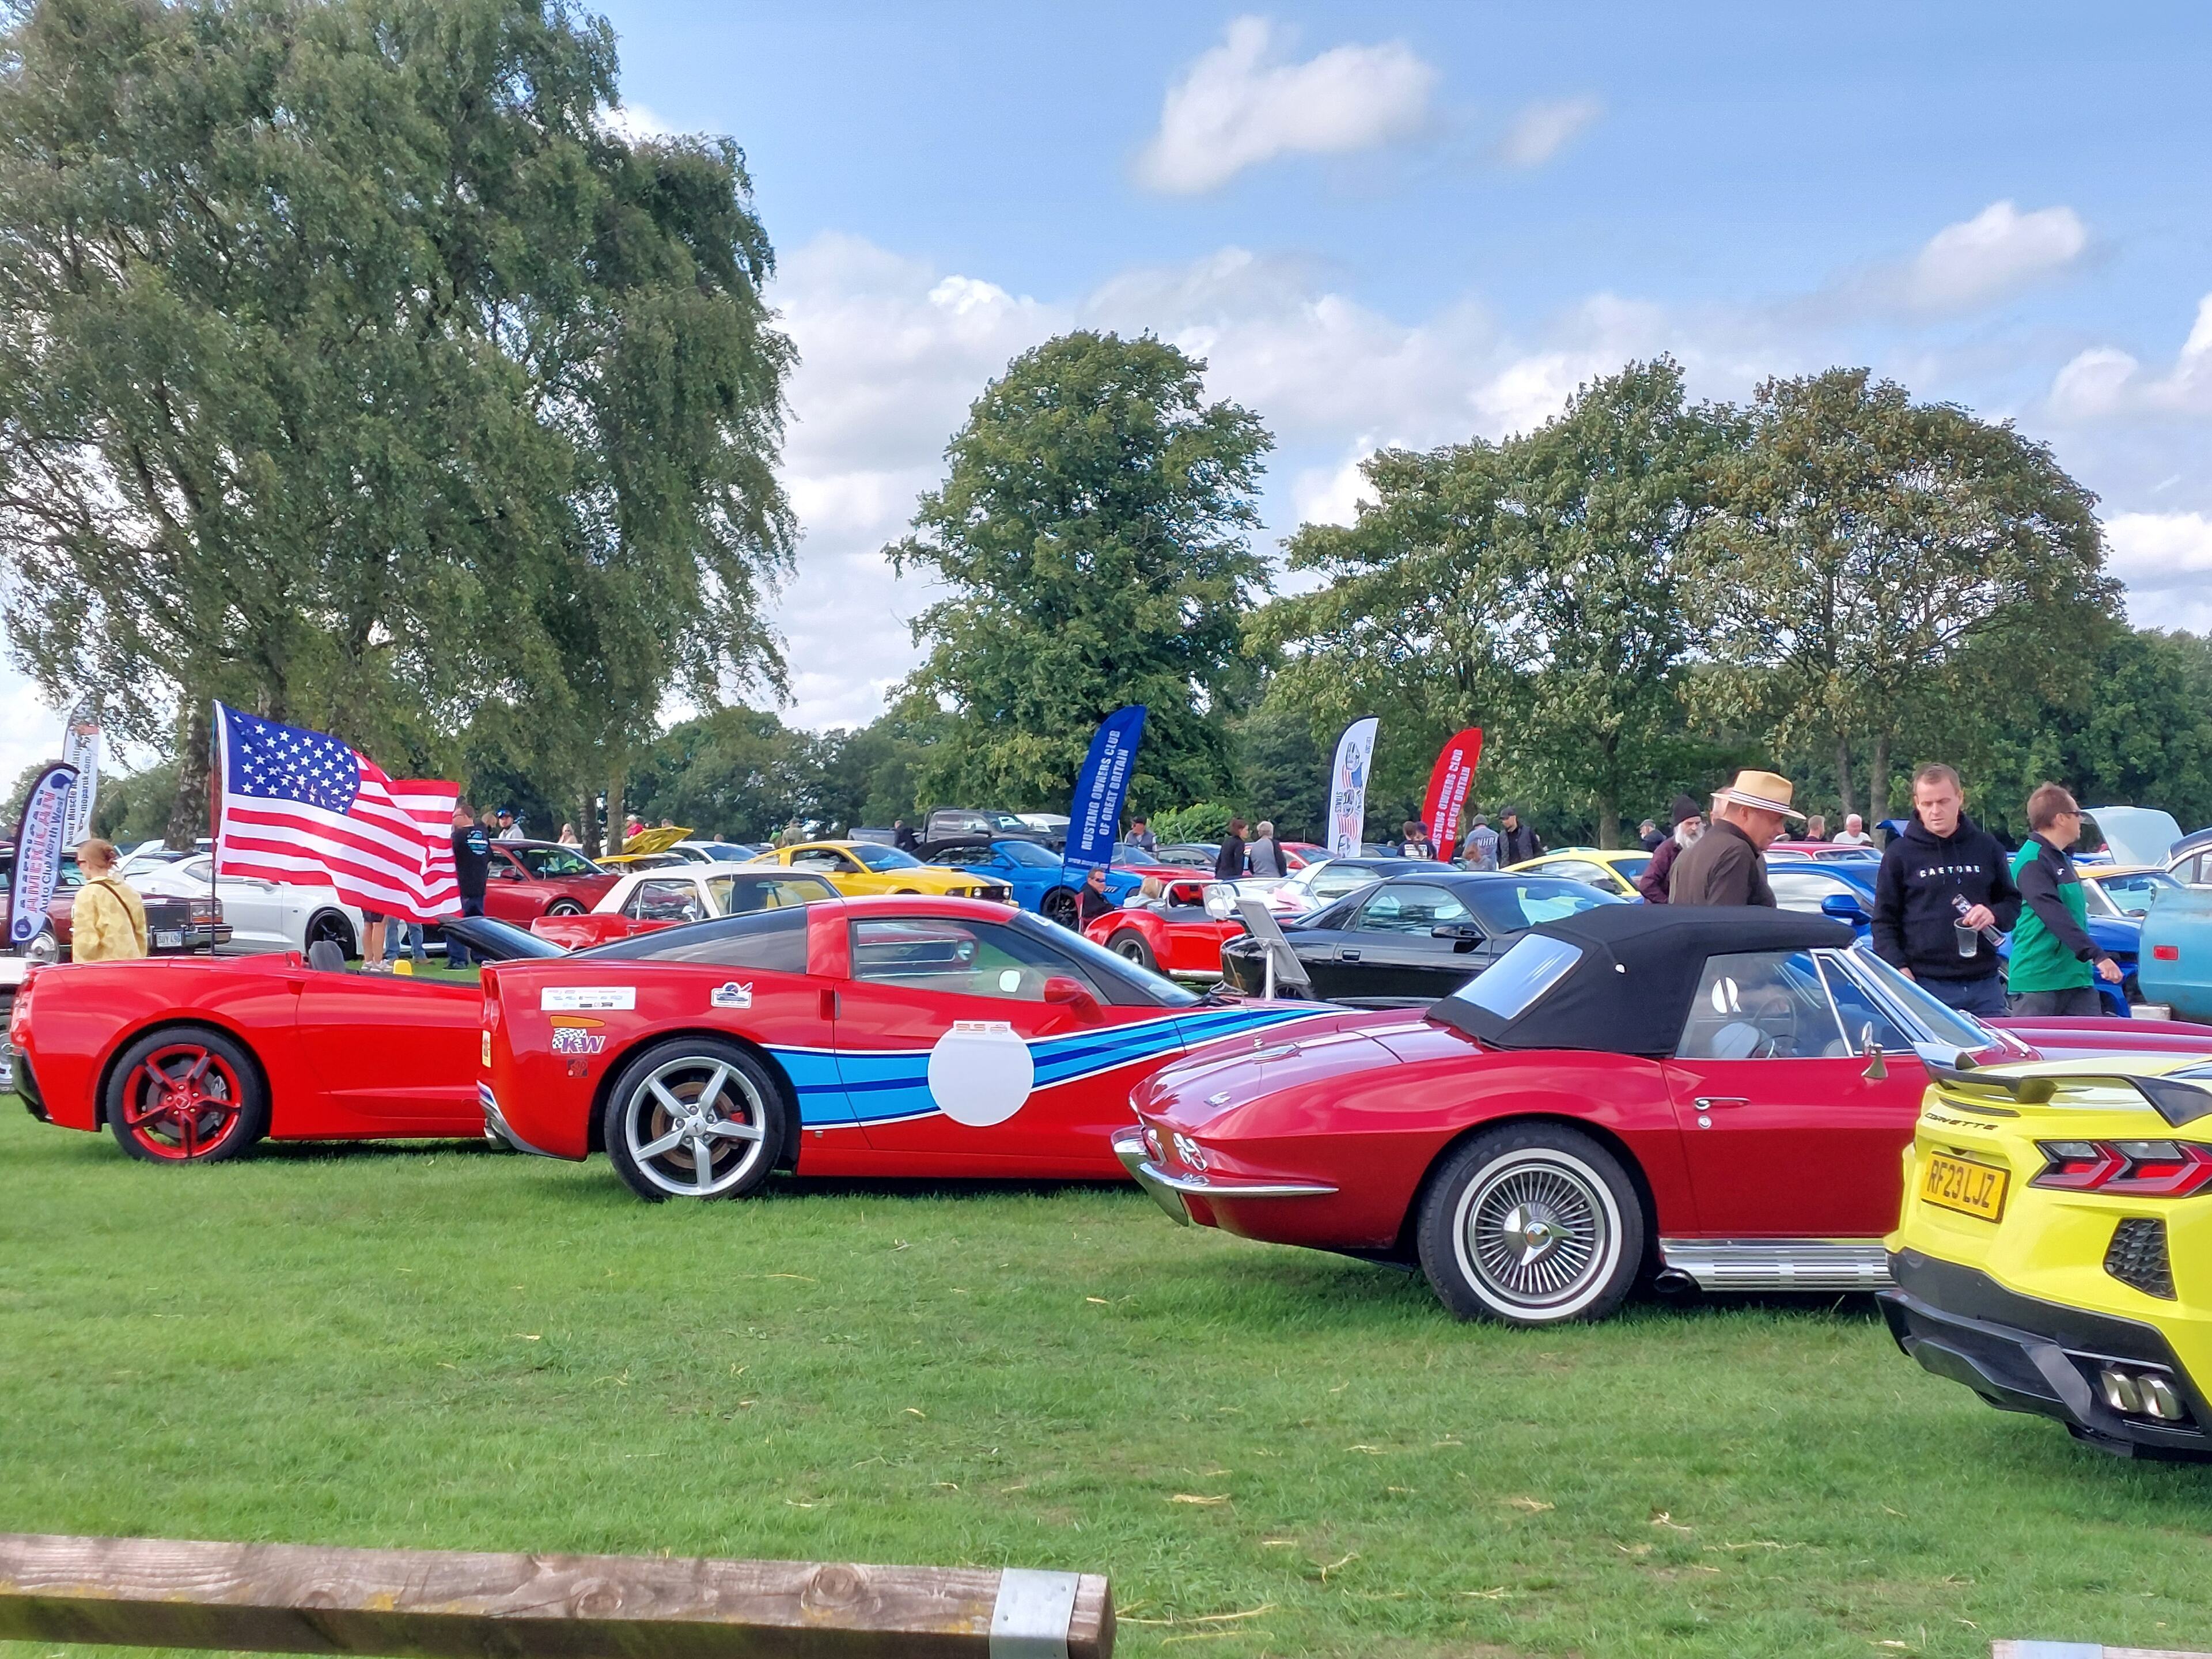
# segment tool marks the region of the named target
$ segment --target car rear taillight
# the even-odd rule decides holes
[[[2193,1143],[2161,1140],[2038,1142],[2048,1162],[2029,1183],[2041,1188],[2139,1197],[2176,1198],[2193,1194],[2212,1182],[2212,1147]]]

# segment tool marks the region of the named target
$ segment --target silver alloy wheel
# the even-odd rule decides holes
[[[1146,948],[1140,936],[1131,934],[1112,946],[1115,952],[1125,959],[1146,966]]]
[[[1528,1147],[1505,1152],[1480,1170],[1468,1184],[1454,1212],[1452,1237],[1458,1265],[1475,1294],[1498,1312],[1528,1322],[1571,1318],[1601,1296],[1618,1267],[1621,1248],[1622,1219],[1607,1183],[1583,1159],[1555,1148]]]
[[[623,1112],[622,1131],[633,1163],[647,1180],[672,1197],[713,1197],[745,1179],[764,1154],[767,1109],[750,1079],[724,1060],[684,1055],[662,1064],[631,1088]]]

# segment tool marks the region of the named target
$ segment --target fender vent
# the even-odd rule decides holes
[[[2177,1299],[2169,1256],[2165,1222],[2158,1218],[2136,1218],[2119,1222],[2104,1260],[2105,1270],[2114,1278],[2148,1295],[2167,1300]]]

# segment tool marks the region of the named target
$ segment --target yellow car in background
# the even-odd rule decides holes
[[[842,896],[855,896],[889,894],[925,894],[967,897],[1011,904],[1015,902],[1012,886],[975,872],[927,865],[901,849],[872,842],[849,841],[822,841],[798,844],[764,852],[750,861],[811,872],[823,875]]]
[[[1995,1407],[2055,1417],[2079,1440],[2124,1456],[2212,1457],[2212,1062],[2198,1055],[2074,1060],[1971,1070],[1929,1064],[1931,1083],[1905,1163],[1905,1200],[1898,1229],[1887,1241],[1895,1288],[1880,1292],[1883,1312],[1899,1346],[1931,1373],[1963,1383]]]
[[[1634,901],[1642,898],[1635,883],[1649,866],[1653,854],[1638,847],[1626,849],[1561,848],[1506,867],[1512,871],[1530,872],[1584,883],[1613,896]]]

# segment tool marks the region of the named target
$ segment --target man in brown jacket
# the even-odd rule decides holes
[[[71,956],[77,962],[140,958],[149,955],[148,929],[143,902],[133,889],[115,877],[116,848],[104,839],[88,840],[76,850],[77,865],[85,879],[71,903]]]
[[[1675,905],[1759,905],[1775,908],[1777,902],[1765,873],[1764,850],[1782,835],[1787,819],[1803,819],[1792,807],[1793,787],[1788,780],[1768,771],[1745,770],[1727,787],[1714,793],[1711,828],[1675,860],[1670,875],[1669,901]]]

